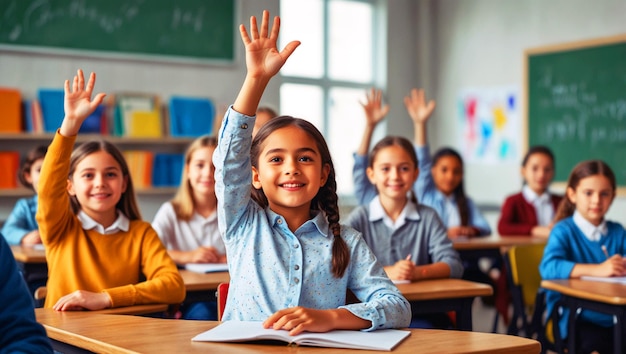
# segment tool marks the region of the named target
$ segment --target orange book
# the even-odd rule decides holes
[[[18,133],[23,131],[21,104],[21,95],[19,90],[8,88],[0,88],[0,132],[5,132]]]
[[[9,189],[18,187],[18,181],[17,174],[19,169],[20,157],[19,152],[15,151],[0,151],[0,166],[3,166],[0,169],[0,189]]]

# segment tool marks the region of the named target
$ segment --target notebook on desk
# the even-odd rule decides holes
[[[228,267],[227,263],[190,263],[185,266],[187,270],[199,273],[224,272],[228,271]]]
[[[386,329],[367,332],[355,330],[336,330],[324,333],[305,332],[295,336],[290,336],[286,330],[264,329],[261,322],[243,321],[226,321],[215,327],[194,337],[191,341],[228,342],[243,342],[265,340],[280,341],[297,345],[322,347],[390,351],[394,348],[403,340],[409,336],[411,332],[402,330]]]
[[[607,277],[587,276],[581,276],[580,280],[598,281],[602,282],[617,283],[626,285],[626,276],[618,277]]]

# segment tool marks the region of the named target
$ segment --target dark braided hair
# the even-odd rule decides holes
[[[469,222],[469,210],[467,197],[464,191],[464,185],[462,178],[458,186],[454,189],[453,194],[459,211],[461,222],[461,226],[468,226]],[[448,147],[443,147],[436,152],[433,156],[433,166],[435,166],[439,160],[444,157],[451,156],[457,158],[462,168],[463,166],[463,160],[461,156],[455,149]]]
[[[418,167],[418,159],[412,144],[409,140],[403,137],[399,136],[387,136],[376,143],[369,155],[368,162],[368,167],[372,169],[378,152],[387,147],[394,146],[398,146],[405,150],[411,160],[414,164],[414,168],[417,169]],[[417,204],[417,199],[414,192],[411,187],[409,199],[415,204]]]
[[[280,116],[272,119],[261,127],[253,139],[251,149],[251,162],[252,166],[258,169],[259,156],[262,150],[264,141],[276,130],[289,126],[294,126],[302,130],[315,140],[318,149],[322,159],[322,166],[329,165],[329,174],[326,182],[319,190],[315,197],[311,200],[310,210],[318,210],[324,213],[326,217],[334,237],[332,252],[332,273],[337,278],[341,278],[344,274],[350,261],[350,256],[347,244],[341,237],[341,227],[339,223],[340,216],[339,211],[335,172],[330,152],[323,136],[315,126],[306,120],[289,116]],[[262,189],[252,188],[251,196],[255,202],[264,208],[269,204],[267,198]]]

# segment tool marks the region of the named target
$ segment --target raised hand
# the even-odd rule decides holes
[[[388,114],[389,110],[388,104],[382,105],[382,91],[371,88],[369,93],[366,94],[366,102],[361,104],[364,110],[366,119],[366,124],[373,127],[377,125]]]
[[[98,93],[92,100],[92,95],[96,77],[95,73],[92,72],[86,85],[84,79],[83,71],[79,69],[73,79],[71,89],[69,80],[65,80],[64,87],[65,94],[64,101],[64,106],[65,116],[61,126],[61,134],[65,136],[72,136],[77,134],[83,122],[102,102],[105,96],[105,93]]]
[[[409,115],[415,124],[425,123],[433,112],[436,105],[435,101],[431,100],[426,104],[424,90],[420,89],[419,90],[414,88],[411,91],[409,96],[405,96],[404,101],[405,106]]]
[[[263,14],[260,32],[257,26],[257,21],[255,16],[250,17],[250,33],[249,35],[244,25],[240,25],[240,31],[241,37],[245,45],[246,55],[246,65],[249,76],[259,78],[270,78],[275,75],[300,43],[299,41],[293,41],[287,44],[283,50],[279,52],[277,48],[277,43],[280,26],[280,18],[275,15],[273,25],[271,31],[269,31],[269,13],[266,9]]]

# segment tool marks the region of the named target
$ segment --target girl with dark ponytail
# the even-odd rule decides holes
[[[276,47],[279,29],[279,18],[275,17],[271,32],[269,28],[269,13],[264,11],[260,30],[254,16],[250,20],[250,35],[242,24],[239,29],[246,48],[247,75],[238,96],[224,117],[214,158],[219,228],[225,242],[230,274],[230,289],[222,320],[262,321],[265,328],[283,329],[294,335],[304,331],[324,332],[336,329],[372,330],[408,326],[411,316],[410,306],[386,275],[369,248],[356,230],[339,224],[338,202],[334,168],[327,144],[318,130],[308,121],[287,116],[276,117],[263,125],[252,140],[252,131],[259,102],[266,86],[300,43],[291,41],[281,52]],[[348,289],[362,302],[346,305],[346,293]]]

